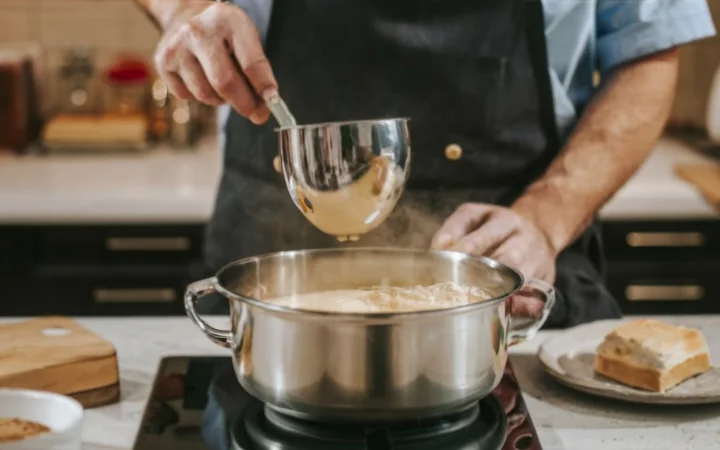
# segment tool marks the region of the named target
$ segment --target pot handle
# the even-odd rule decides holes
[[[184,302],[187,315],[206,335],[211,341],[223,347],[231,348],[232,335],[231,331],[221,330],[211,326],[200,317],[195,308],[195,306],[199,299],[216,291],[217,278],[213,277],[192,283],[187,288],[185,293]]]
[[[518,329],[512,329],[508,334],[508,345],[512,346],[533,338],[546,321],[552,308],[555,304],[556,294],[554,286],[547,282],[536,279],[531,279],[526,282],[525,287],[542,297],[544,301],[543,309],[541,315],[529,325]]]

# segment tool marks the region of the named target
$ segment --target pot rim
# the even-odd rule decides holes
[[[382,319],[425,317],[432,315],[447,315],[480,309],[489,308],[503,301],[520,290],[525,284],[525,279],[521,272],[492,258],[475,256],[460,252],[445,250],[426,250],[383,247],[353,247],[351,248],[333,248],[296,250],[273,252],[242,258],[227,264],[220,269],[214,277],[215,290],[231,300],[241,301],[271,312],[300,315],[306,317],[329,317],[354,320],[363,319],[373,320]],[[453,259],[458,259],[476,261],[487,265],[494,269],[507,271],[515,276],[515,286],[507,292],[501,295],[484,301],[446,308],[415,311],[408,311],[380,313],[362,313],[319,311],[294,308],[267,302],[233,292],[224,287],[220,282],[221,274],[232,267],[243,265],[262,258],[315,254],[367,252],[369,251],[390,253],[425,254],[445,255]]]
[[[407,122],[411,120],[409,117],[389,117],[387,118],[352,120],[344,121],[327,122],[308,124],[299,124],[292,126],[284,126],[276,127],[274,131],[279,132],[291,130],[310,130],[328,127],[339,127],[374,123],[378,124],[388,122]]]

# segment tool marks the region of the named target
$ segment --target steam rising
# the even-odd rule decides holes
[[[447,217],[451,214],[455,207],[453,202],[438,202],[438,197],[442,197],[443,193],[436,194],[429,192],[419,192],[415,191],[411,193],[406,192],[397,205],[395,209],[382,225],[370,232],[361,236],[357,242],[344,242],[340,245],[347,247],[370,246],[422,249],[429,248],[432,238]]]

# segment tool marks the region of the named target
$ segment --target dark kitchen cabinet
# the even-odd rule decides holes
[[[602,224],[607,259],[607,285],[619,301],[624,312],[628,314],[689,314],[720,313],[720,219],[701,220],[614,221],[606,221]]]
[[[27,271],[32,264],[32,233],[27,229],[23,227],[0,227],[0,276],[5,275],[10,275]]]
[[[202,248],[204,229],[203,224],[163,225],[34,226],[0,227],[0,284],[4,288],[0,292],[0,316],[22,316],[46,314],[82,315],[163,315],[184,314],[182,299],[186,284],[208,275],[202,262]]]
[[[204,224],[158,224],[156,225],[0,226],[0,316],[28,316],[44,314],[89,315],[184,315],[182,299],[186,284],[210,275],[202,263]],[[607,259],[607,284],[620,303],[624,312],[630,314],[689,314],[720,313],[720,219],[709,220],[606,221],[602,223]]]
[[[35,262],[39,265],[70,265],[89,264],[128,265],[143,264],[184,263],[196,260],[201,257],[202,245],[202,226],[115,226],[91,227],[92,226],[38,228],[34,234],[35,248]]]

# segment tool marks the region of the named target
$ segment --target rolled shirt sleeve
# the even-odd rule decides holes
[[[599,68],[603,73],[620,64],[680,45],[715,35],[715,28],[706,0],[597,0],[597,51]]]

